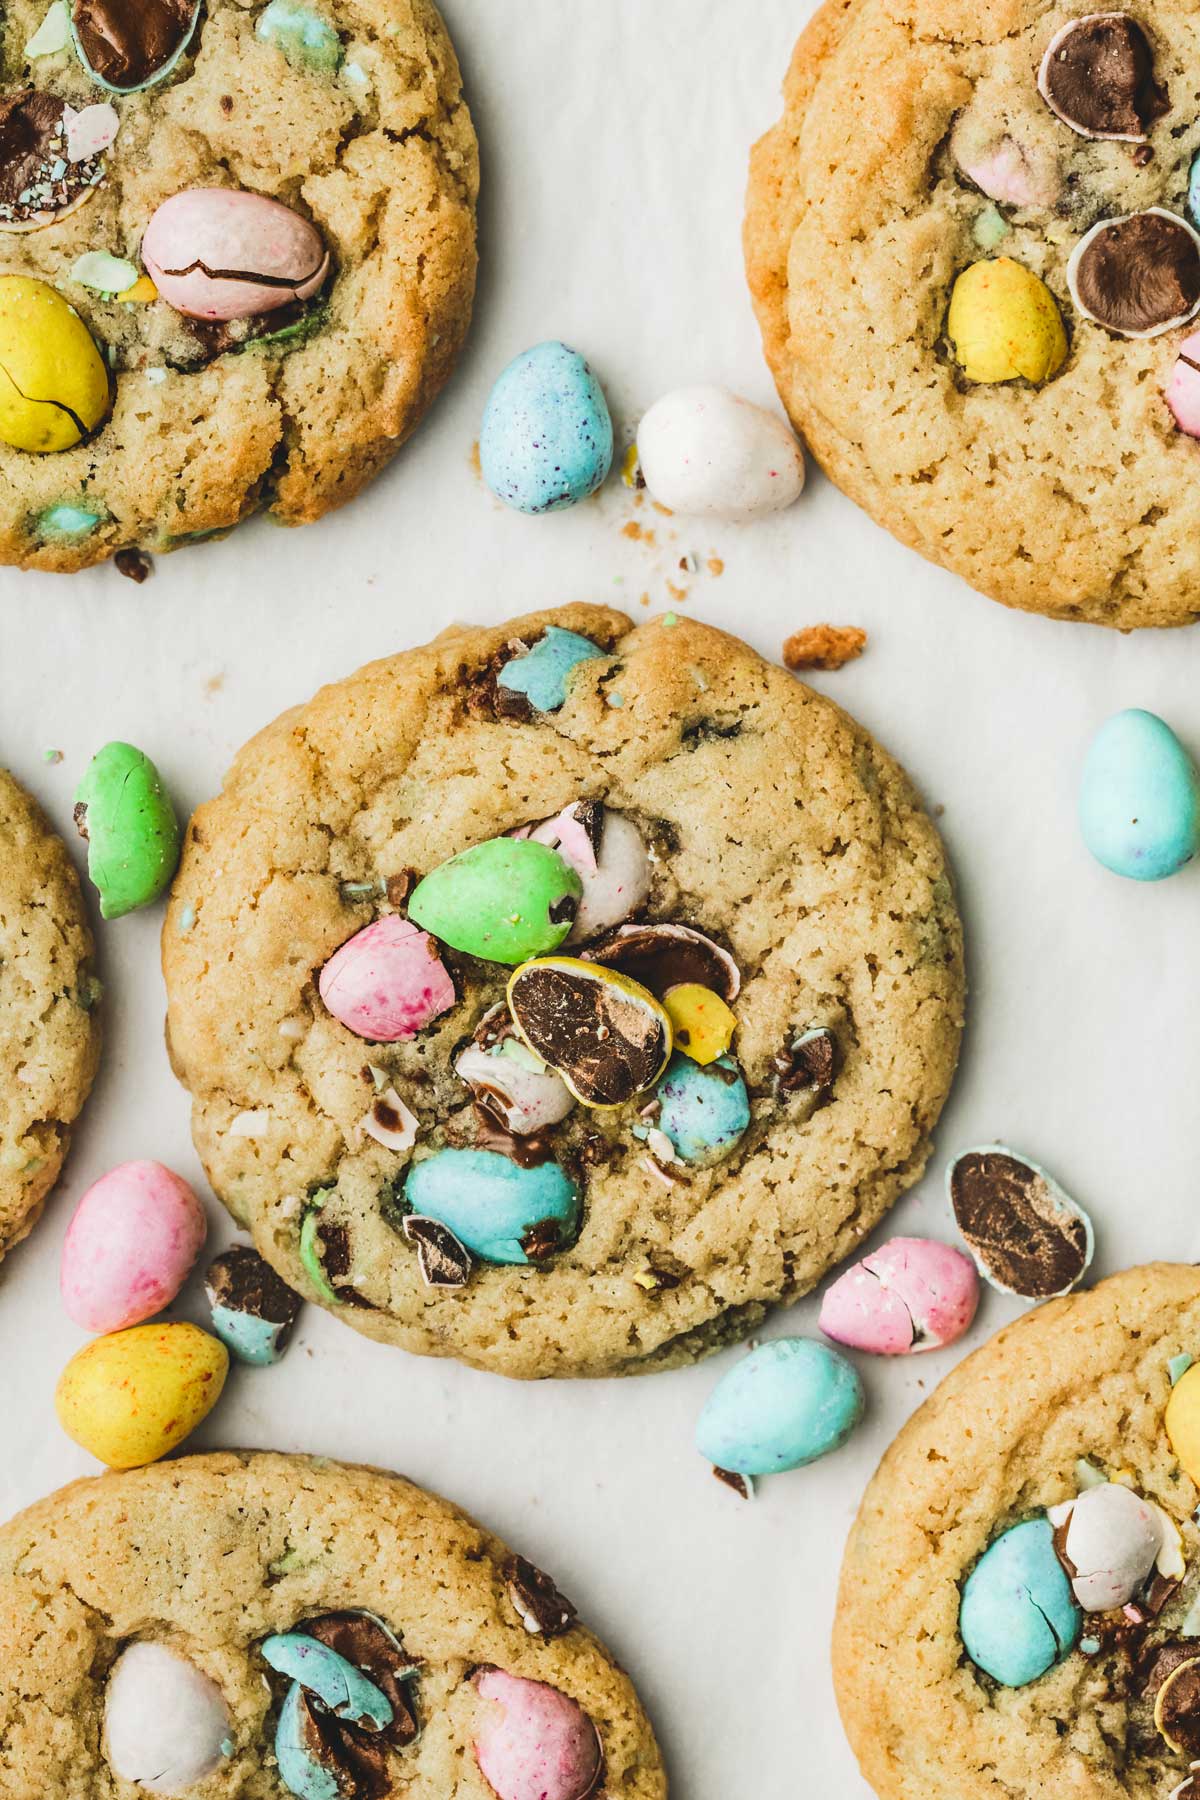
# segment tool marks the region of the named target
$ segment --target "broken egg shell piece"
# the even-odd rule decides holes
[[[414,1148],[420,1121],[407,1107],[394,1088],[390,1086],[378,1095],[362,1122],[362,1131],[388,1150],[404,1153]]]
[[[1164,1576],[1181,1564],[1179,1532],[1164,1511],[1121,1483],[1106,1482],[1061,1505],[1050,1508],[1047,1515],[1056,1532],[1056,1542],[1078,1604],[1088,1613],[1108,1612],[1130,1603],[1155,1568]]]
[[[151,218],[142,242],[142,260],[161,297],[184,316],[226,322],[264,313],[316,295],[329,273],[330,258],[314,225],[278,201],[239,189],[195,188],[178,193],[162,203]]]
[[[498,1116],[513,1135],[525,1136],[553,1126],[569,1115],[576,1102],[565,1082],[522,1042],[508,1038],[489,1051],[473,1043],[461,1053],[455,1064],[456,1074],[473,1089],[477,1102]]]
[[[1032,1302],[1061,1297],[1076,1287],[1086,1274],[1094,1254],[1094,1232],[1090,1218],[1043,1168],[1002,1145],[995,1144],[963,1150],[947,1167],[947,1191],[952,1214],[982,1277],[1000,1293]]]
[[[532,959],[514,971],[507,988],[508,1008],[520,1037],[562,1080],[583,1105],[602,1110],[619,1107],[654,1085],[669,1062],[673,1042],[670,1016],[654,994],[621,972],[577,958],[563,956]]]
[[[555,818],[534,828],[531,837],[554,848],[581,878],[582,893],[567,945],[575,945],[624,923],[650,897],[651,863],[644,841],[635,824],[622,814],[606,809],[601,810],[598,845],[594,849],[591,836],[576,814],[577,802]]]
[[[1083,15],[1069,20],[1053,35],[1043,56],[1037,76],[1037,90],[1055,116],[1078,135],[1092,139],[1143,143],[1147,141],[1146,125],[1167,109],[1155,96],[1153,80],[1153,50],[1140,25],[1130,14],[1118,10]],[[1084,56],[1077,64],[1074,81],[1076,96],[1095,106],[1113,98],[1115,61],[1122,47],[1129,51],[1130,65],[1126,73],[1133,92],[1125,96],[1137,130],[1106,128],[1097,117],[1091,121],[1072,116],[1055,90],[1054,72],[1074,60],[1067,52],[1073,38]],[[1102,78],[1098,62],[1108,63],[1107,80]],[[1111,41],[1118,35],[1124,39],[1123,47]],[[1087,57],[1088,46],[1101,55]]]
[[[101,102],[77,111],[68,105],[64,107],[63,122],[65,132],[68,160],[72,163],[83,162],[101,154],[115,142],[120,128],[120,118],[111,103]]]
[[[1070,297],[1081,315],[1109,332],[1128,340],[1151,339],[1187,324],[1200,309],[1200,235],[1187,220],[1163,207],[1149,207],[1139,212],[1102,218],[1082,236],[1068,260],[1066,275]],[[1099,240],[1121,233],[1122,227],[1133,227],[1144,243],[1147,232],[1158,241],[1139,251],[1136,243],[1122,272],[1127,276],[1124,283],[1114,277],[1114,270],[1121,270],[1120,256],[1097,248]],[[1167,301],[1155,293],[1151,278],[1156,261],[1176,272],[1175,290]],[[1175,256],[1169,263],[1164,245],[1169,241],[1187,251],[1186,239],[1191,241],[1186,271]],[[1102,297],[1112,304],[1109,318],[1094,309]],[[1157,298],[1159,311],[1171,303],[1171,316],[1159,316],[1148,309]],[[1098,272],[1088,268],[1089,253],[1102,262]],[[1166,220],[1165,226],[1147,226],[1149,220]],[[1133,322],[1145,318],[1144,325]]]
[[[731,1005],[741,990],[741,973],[732,955],[699,930],[680,924],[668,922],[626,925],[582,953],[585,958],[619,970],[662,998],[672,987],[692,983],[712,989]]]
[[[939,1349],[960,1339],[969,1328],[977,1310],[980,1290],[979,1277],[972,1259],[952,1246],[926,1239],[897,1237],[847,1270],[826,1292],[819,1316],[820,1329],[836,1342],[877,1355],[897,1355]]]
[[[410,921],[389,914],[358,932],[337,950],[322,969],[317,983],[321,998],[331,1014],[357,1036],[371,1042],[394,1042],[411,1039],[456,1004],[453,982],[438,954],[433,939]]]

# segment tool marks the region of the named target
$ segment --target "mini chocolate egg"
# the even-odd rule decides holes
[[[120,94],[138,93],[165,80],[172,72],[192,38],[200,12],[199,0],[139,0],[135,7],[126,0],[73,0],[71,11],[72,33],[79,59],[87,73],[101,88]]]
[[[318,987],[322,1001],[335,1018],[358,1036],[372,1042],[398,1042],[412,1039],[457,1003],[454,986],[431,937],[409,920],[388,914],[359,931],[337,950],[321,970]]]
[[[238,1361],[254,1366],[270,1366],[281,1360],[303,1301],[250,1246],[235,1245],[218,1256],[209,1266],[205,1281],[206,1296],[210,1306],[213,1331]]]
[[[109,410],[110,394],[107,368],[86,326],[60,293],[41,280],[13,275],[0,275],[0,441],[17,449],[39,455],[65,451],[79,443],[99,426]]]
[[[563,1080],[520,1040],[509,1036],[488,1050],[473,1042],[459,1056],[455,1064],[456,1074],[472,1088],[477,1102],[496,1115],[509,1131],[521,1137],[544,1130],[566,1118],[577,1102]]]
[[[1187,322],[1200,308],[1200,236],[1186,220],[1159,207],[1140,212],[1101,220],[1080,239],[1067,264],[1067,283],[1076,307],[1087,318],[1119,336],[1132,339],[1154,338]]]
[[[812,1027],[788,1038],[772,1059],[779,1095],[810,1094],[821,1102],[831,1095],[839,1068],[840,1054],[836,1038],[828,1027]]]
[[[1192,1481],[1200,1485],[1200,1364],[1195,1364],[1186,1370],[1172,1388],[1165,1413],[1164,1426],[1173,1453],[1184,1471]]]
[[[269,0],[255,23],[255,35],[263,42],[278,48],[293,67],[330,73],[339,67],[343,53],[340,35],[326,17],[293,0]]]
[[[271,1668],[297,1682],[320,1701],[328,1711],[368,1732],[380,1732],[393,1722],[393,1707],[386,1694],[359,1669],[336,1650],[303,1631],[269,1635],[261,1644],[261,1654]]]
[[[805,480],[804,451],[789,426],[776,415],[719,386],[696,386],[676,390],[663,397],[645,414],[637,433],[637,450],[641,473],[652,498],[675,513],[745,524],[791,506],[801,494]]]
[[[585,959],[618,969],[661,998],[674,986],[694,984],[711,989],[732,1005],[741,989],[741,974],[732,956],[713,940],[694,928],[671,922],[636,924],[624,926],[583,952]]]
[[[681,1159],[690,1166],[713,1166],[733,1153],[751,1123],[749,1096],[740,1070],[734,1058],[722,1055],[704,1069],[685,1055],[675,1054],[654,1094],[660,1105],[657,1123]]]
[[[299,1682],[293,1682],[287,1691],[276,1726],[274,1748],[279,1778],[285,1787],[300,1800],[337,1800],[338,1796],[350,1792],[338,1753],[320,1709],[312,1702]]]
[[[128,1645],[113,1665],[105,1687],[103,1749],[110,1769],[120,1781],[132,1783],[153,1794],[181,1796],[220,1767],[232,1734],[229,1711],[219,1687],[189,1659],[153,1640],[139,1640]]]
[[[1200,1758],[1200,1657],[1186,1657],[1172,1662],[1154,1696],[1154,1725],[1170,1750],[1195,1762]]]
[[[112,920],[155,901],[169,884],[180,858],[180,834],[175,812],[155,765],[137,747],[117,741],[105,745],[93,758],[75,793],[74,817],[77,830],[88,843],[88,874],[99,895],[101,915]]]
[[[111,107],[87,108],[78,113],[58,96],[28,87],[0,98],[0,232],[27,234],[61,222],[94,197],[106,170],[100,155],[116,137],[120,122]]]
[[[1040,1678],[1073,1649],[1079,1637],[1082,1617],[1054,1548],[1053,1529],[1046,1518],[1023,1521],[997,1537],[975,1565],[963,1586],[958,1627],[967,1655],[975,1665],[1005,1687],[1020,1688]]]
[[[582,885],[582,893],[574,924],[566,942],[571,946],[622,924],[647,901],[650,892],[652,865],[644,840],[633,821],[595,801],[575,801],[555,818],[544,822],[528,833],[532,840],[549,844],[578,872]]]
[[[1084,1276],[1093,1258],[1094,1236],[1088,1216],[1042,1168],[998,1144],[964,1151],[948,1166],[947,1191],[954,1218],[980,1273],[997,1291],[1024,1299],[1039,1301],[1067,1294]]]
[[[977,261],[956,277],[945,326],[954,356],[968,380],[979,383],[1005,382],[1021,378],[1036,384],[1052,377],[1066,361],[1067,339],[1058,307],[1049,289],[1033,272],[1009,257]]]
[[[439,1221],[410,1213],[403,1221],[403,1236],[416,1246],[421,1277],[427,1287],[436,1290],[454,1290],[465,1286],[473,1271],[474,1261],[470,1253],[450,1229]]]
[[[245,318],[313,297],[324,284],[331,262],[316,227],[279,201],[240,189],[196,188],[179,192],[160,205],[147,225],[142,244],[142,260],[161,297],[184,317],[225,321]]]
[[[577,1233],[580,1214],[579,1189],[557,1162],[545,1155],[538,1162],[526,1165],[496,1151],[471,1148],[443,1148],[411,1165],[404,1182],[404,1199],[414,1215],[441,1222],[472,1255],[489,1263],[520,1266],[539,1261],[567,1245]]]
[[[736,1017],[721,997],[710,989],[695,983],[687,983],[670,988],[664,998],[664,1006],[672,1022],[674,1045],[695,1063],[706,1067],[729,1050],[737,1024]]]
[[[474,1735],[474,1756],[481,1773],[499,1800],[585,1800],[594,1793],[602,1773],[602,1751],[594,1723],[576,1702],[552,1686],[514,1676],[491,1665],[478,1671],[471,1679],[482,1702]]]
[[[780,1338],[761,1345],[742,1358],[719,1381],[702,1412],[696,1431],[697,1450],[718,1469],[747,1476],[767,1475],[807,1465],[844,1445],[863,1415],[865,1400],[862,1384],[853,1366],[838,1352],[811,1338]]]
[[[1193,437],[1200,438],[1200,333],[1193,333],[1180,342],[1164,393],[1165,400],[1180,430]]]
[[[557,853],[543,844],[503,837],[476,845],[436,868],[419,883],[408,901],[408,916],[455,950],[492,962],[515,965],[556,948],[567,937],[575,917],[582,889],[579,877]]]
[[[1192,859],[1200,842],[1200,776],[1187,751],[1164,720],[1142,709],[1130,709],[1114,715],[1100,728],[1089,747],[1080,783],[1079,818],[1085,844],[1093,856],[1111,872],[1137,881],[1158,881],[1176,873]]]
[[[661,1003],[646,989],[619,972],[571,957],[548,957],[527,962],[515,971],[508,984],[507,1001],[514,1024],[529,1048],[559,1074],[572,1093],[588,1107],[605,1108],[620,1106],[653,1085],[667,1064],[672,1044],[671,1020]]]
[[[480,468],[487,486],[505,504],[522,513],[540,515],[573,506],[597,491],[609,474],[613,452],[613,427],[602,388],[583,356],[562,343],[549,340],[519,355],[500,375],[487,402],[479,439]]]
[[[572,674],[584,662],[607,659],[608,653],[583,635],[551,625],[532,647],[513,656],[501,666],[496,678],[501,709],[511,716],[552,713],[562,708],[566,701]]]
[[[977,1309],[980,1289],[977,1271],[971,1258],[951,1246],[920,1238],[895,1238],[860,1260],[834,1282],[824,1295],[819,1318],[820,1329],[835,1341],[859,1350],[882,1355],[897,1355],[938,1349],[959,1340],[970,1327]]]
[[[140,1326],[93,1340],[72,1358],[61,1375],[54,1398],[58,1418],[67,1435],[112,1469],[128,1469],[154,1462],[181,1443],[205,1418],[221,1394],[228,1368],[228,1354],[223,1343],[193,1325],[183,1322]]]
[[[1132,1601],[1153,1570],[1177,1579],[1184,1571],[1178,1530],[1158,1507],[1121,1483],[1105,1482],[1085,1491],[1073,1500],[1047,1510],[1057,1550],[1070,1579],[1074,1598],[1086,1613],[1114,1611]]]
[[[207,1223],[203,1208],[189,1184],[157,1161],[139,1161],[122,1164],[92,1184],[81,1198],[66,1232],[61,1255],[60,1284],[65,1311],[76,1324],[93,1333],[108,1333],[136,1325],[164,1309],[178,1295],[206,1239]]]
[[[1128,12],[1110,11],[1072,18],[1053,35],[1042,58],[1037,80],[1038,90],[1056,116],[1078,134],[1090,138],[1145,142],[1148,126],[1168,111],[1167,91],[1154,80],[1152,47],[1140,24]]]

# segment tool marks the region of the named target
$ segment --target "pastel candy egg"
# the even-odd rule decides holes
[[[695,386],[673,391],[658,401],[642,419],[637,436],[638,460],[651,497],[674,513],[746,523],[792,505],[803,490],[805,475],[804,452],[790,428],[780,418],[719,386]]]
[[[117,1777],[158,1795],[182,1795],[220,1767],[231,1733],[229,1711],[218,1686],[188,1659],[153,1640],[131,1643],[118,1658],[109,1675],[105,1694],[103,1747],[110,1767]]]
[[[864,1414],[864,1392],[856,1370],[840,1353],[813,1339],[784,1337],[763,1344],[743,1358],[718,1383],[701,1414],[696,1433],[697,1448],[716,1468],[748,1476],[767,1475],[807,1465],[842,1446]]]
[[[374,1043],[410,1040],[455,1004],[455,988],[430,936],[408,920],[389,914],[359,931],[332,956],[322,969],[317,985],[323,1002],[334,1017],[356,1035]]]
[[[180,855],[180,832],[171,800],[151,759],[131,744],[114,741],[96,753],[76,791],[74,813],[77,829],[88,842],[88,874],[99,895],[102,917],[110,920],[153,902],[164,890],[174,874]]]
[[[110,394],[107,368],[85,324],[60,293],[43,281],[13,275],[0,275],[0,441],[32,454],[48,454],[72,448],[100,425],[109,410]]]
[[[1111,717],[1093,739],[1084,766],[1079,793],[1079,818],[1084,841],[1094,857],[1115,874],[1141,881],[1161,880],[1175,873],[1194,857],[1200,837],[1200,778],[1190,756],[1165,721],[1142,709],[1129,709]]]
[[[1200,1364],[1195,1364],[1186,1371],[1172,1389],[1165,1413],[1165,1431],[1173,1452],[1184,1472],[1200,1486]]]
[[[607,654],[585,636],[551,625],[530,649],[514,656],[502,666],[497,676],[497,685],[507,693],[521,696],[534,712],[547,713],[559,710],[565,703],[572,673],[583,662],[606,659]]]
[[[619,972],[581,959],[563,956],[530,960],[515,971],[507,988],[508,1007],[517,1030],[530,1049],[560,1075],[572,1093],[587,1106],[601,1108],[618,1107],[653,1085],[664,1069],[672,1047],[671,1021],[664,1007],[650,991]]]
[[[1061,181],[1056,165],[1022,146],[1006,134],[983,145],[956,141],[955,154],[962,172],[990,199],[1016,208],[1049,207],[1054,204],[1061,189]]]
[[[404,1185],[404,1197],[413,1214],[443,1223],[466,1249],[484,1262],[507,1265],[527,1265],[565,1246],[577,1233],[580,1213],[579,1189],[555,1160],[548,1160],[526,1167],[500,1153],[488,1150],[445,1148],[410,1166]]]
[[[1088,1613],[1106,1612],[1126,1605],[1135,1596],[1177,1533],[1158,1508],[1122,1484],[1106,1482],[1091,1488],[1064,1505],[1049,1509],[1048,1513],[1076,1601]]]
[[[555,851],[540,843],[498,837],[468,849],[431,872],[418,885],[407,904],[410,918],[456,950],[496,963],[514,965],[556,948],[568,935],[575,918],[581,891],[580,878]]]
[[[959,275],[953,287],[947,320],[947,332],[954,355],[969,380],[982,383],[1003,382],[1021,378],[1035,384],[1046,380],[1064,364],[1067,352],[1066,335],[1054,296],[1034,273],[1011,258],[1003,257],[975,262]]]
[[[574,924],[566,942],[575,945],[621,924],[648,900],[651,883],[651,860],[640,832],[632,820],[596,802],[575,802],[555,818],[542,823],[531,832],[532,840],[550,844],[577,871],[583,888]]]
[[[142,260],[161,297],[184,316],[227,321],[264,313],[317,294],[328,273],[331,260],[314,225],[275,199],[237,189],[196,189],[182,191],[160,204],[142,237]]]
[[[61,1260],[60,1283],[65,1310],[74,1322],[92,1333],[109,1333],[140,1323],[165,1308],[178,1295],[205,1241],[207,1225],[203,1208],[189,1184],[157,1161],[135,1161],[118,1166],[91,1186],[81,1198],[65,1235]]]
[[[528,514],[543,514],[572,506],[597,491],[609,474],[613,452],[613,428],[604,393],[584,357],[561,342],[551,341],[536,346],[517,357],[498,378],[485,409],[479,444],[481,473],[492,492],[513,509]]]
[[[736,1028],[736,1017],[721,996],[699,984],[687,983],[671,988],[664,998],[664,1006],[672,1022],[675,1045],[692,1061],[702,1066],[710,1065],[728,1050]]]
[[[255,1366],[269,1366],[279,1361],[285,1350],[302,1301],[251,1246],[235,1245],[216,1258],[207,1270],[205,1286],[214,1332],[238,1361]]]
[[[696,1166],[715,1165],[731,1154],[747,1130],[751,1117],[748,1093],[738,1065],[730,1056],[721,1056],[704,1069],[685,1055],[675,1053],[655,1093],[661,1107],[657,1123],[684,1162]]]
[[[568,1116],[576,1100],[559,1075],[517,1039],[507,1039],[489,1050],[473,1043],[456,1059],[456,1073],[471,1087],[480,1103],[496,1114],[514,1135],[529,1135],[548,1128]]]
[[[828,1290],[821,1305],[820,1329],[835,1341],[874,1354],[897,1355],[940,1348],[957,1340],[968,1330],[977,1310],[980,1289],[978,1273],[971,1258],[951,1246],[925,1239],[896,1238],[851,1267]]]
[[[58,1418],[67,1435],[102,1462],[115,1469],[128,1469],[154,1462],[178,1445],[200,1424],[218,1400],[228,1371],[228,1352],[218,1340],[189,1323],[141,1325],[94,1341],[73,1356],[61,1375],[54,1398]]]
[[[1200,438],[1200,333],[1193,333],[1183,340],[1178,349],[1165,391],[1165,399],[1179,429],[1188,435]]]
[[[63,502],[44,509],[38,516],[37,525],[39,535],[45,539],[63,538],[80,539],[91,535],[103,520],[103,514],[81,505]]]
[[[475,1732],[474,1749],[478,1767],[499,1800],[584,1800],[593,1793],[601,1772],[601,1748],[594,1723],[577,1703],[554,1687],[514,1676],[497,1668],[486,1668],[473,1677],[477,1692],[484,1703]]]
[[[972,1570],[963,1587],[959,1620],[960,1636],[970,1660],[1004,1687],[1020,1688],[1038,1679],[1073,1649],[1080,1633],[1081,1615],[1072,1595],[1070,1582],[1055,1553],[1052,1527],[1047,1519],[1030,1520],[1009,1529],[992,1544]]]
[[[379,1687],[336,1650],[303,1632],[270,1635],[261,1645],[261,1654],[270,1667],[291,1678],[317,1697],[329,1711],[367,1731],[380,1732],[392,1723],[394,1712],[391,1702]]]

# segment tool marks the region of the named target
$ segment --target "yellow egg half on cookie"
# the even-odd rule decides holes
[[[1044,382],[1061,368],[1067,356],[1067,340],[1059,309],[1052,293],[1036,274],[1010,257],[976,261],[958,276],[951,295],[946,328],[955,358],[969,380],[980,383],[997,383],[1022,378],[1032,383]]]
[[[195,1326],[184,1322],[138,1326],[96,1339],[78,1352],[62,1372],[54,1400],[60,1424],[72,1439],[112,1469],[128,1469],[155,1462],[179,1444],[202,1422],[219,1398],[228,1372],[228,1351],[219,1340]]]
[[[723,998],[714,991],[696,983],[684,983],[668,989],[663,1002],[672,1022],[675,1046],[698,1065],[707,1066],[729,1049],[736,1027],[736,1017]]]
[[[0,441],[32,454],[56,453],[71,448],[96,429],[108,412],[110,397],[108,370],[86,325],[62,295],[44,281],[5,274],[0,277]]]
[[[1165,1412],[1164,1425],[1173,1452],[1184,1471],[1195,1482],[1200,1485],[1200,1363],[1187,1370],[1172,1389]]]

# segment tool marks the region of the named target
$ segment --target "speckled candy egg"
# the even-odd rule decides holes
[[[396,1042],[411,1039],[455,1004],[455,988],[430,936],[408,920],[389,914],[358,932],[334,954],[321,970],[318,986],[322,1001],[336,1019],[359,1037],[372,1042]]]
[[[1030,270],[1007,256],[975,262],[960,274],[953,287],[946,328],[956,360],[969,380],[980,383],[1006,382],[1019,378],[1039,384],[1057,372],[1067,357],[1067,340],[1058,307],[1048,287]]]
[[[1106,1482],[1086,1490],[1074,1500],[1048,1510],[1048,1519],[1060,1537],[1064,1563],[1075,1571],[1070,1583],[1075,1599],[1086,1613],[1099,1613],[1122,1607],[1131,1601],[1163,1556],[1184,1573],[1176,1529],[1160,1509],[1123,1484]]]
[[[315,226],[278,201],[238,189],[195,188],[174,195],[158,207],[145,231],[141,258],[161,297],[179,313],[200,319],[230,321],[268,312],[317,294],[329,272],[330,260]]]
[[[443,1223],[472,1255],[490,1263],[521,1266],[563,1247],[578,1232],[580,1192],[558,1163],[549,1159],[527,1167],[498,1152],[476,1149],[445,1148],[412,1165],[404,1182],[404,1197],[413,1214]]]
[[[113,1774],[152,1793],[171,1796],[183,1795],[220,1766],[231,1732],[229,1712],[219,1687],[188,1659],[155,1641],[130,1643],[112,1667],[105,1692],[104,1751]]]
[[[200,1424],[219,1398],[228,1371],[228,1353],[221,1342],[193,1325],[182,1323],[140,1326],[94,1340],[73,1357],[61,1375],[54,1398],[58,1418],[67,1435],[112,1469],[128,1469],[154,1462],[178,1445]]]
[[[486,406],[479,443],[481,471],[490,490],[513,509],[528,514],[544,514],[572,506],[597,491],[608,475],[613,455],[613,427],[603,391],[583,356],[559,341],[539,344],[516,358],[499,377]]]
[[[968,1329],[977,1311],[980,1288],[978,1272],[971,1258],[953,1247],[931,1240],[897,1237],[847,1270],[825,1293],[819,1320],[821,1330],[835,1341],[866,1352],[891,1356],[936,1349],[957,1341]]]
[[[1194,857],[1200,838],[1200,778],[1189,755],[1166,722],[1146,710],[1130,708],[1111,717],[1093,739],[1084,765],[1079,794],[1079,818],[1084,841],[1094,857],[1115,874],[1141,881],[1158,881],[1175,873]]]
[[[140,1323],[166,1307],[180,1291],[204,1243],[207,1225],[203,1208],[190,1186],[160,1162],[137,1160],[118,1166],[91,1186],[81,1198],[65,1235],[61,1260],[60,1283],[65,1310],[74,1322],[92,1333],[113,1332]]]
[[[645,903],[650,893],[652,866],[647,848],[635,823],[623,815],[596,803],[574,802],[560,814],[533,829],[531,839],[553,846],[581,878],[582,892],[574,924],[566,941],[571,946],[620,925]]]
[[[499,837],[470,848],[436,868],[419,883],[407,904],[410,918],[456,950],[496,963],[515,965],[556,948],[567,937],[575,918],[582,887],[578,876],[557,853],[544,844]]]
[[[652,498],[675,513],[746,523],[792,505],[803,490],[805,475],[804,452],[790,428],[779,417],[718,386],[695,386],[674,391],[661,398],[642,419],[636,442],[642,475]]]
[[[109,410],[110,393],[107,369],[85,324],[57,290],[40,280],[12,275],[0,275],[0,441],[32,454],[47,454],[70,449],[98,427]]]
[[[730,1056],[721,1056],[703,1068],[682,1053],[674,1054],[654,1094],[661,1106],[657,1124],[684,1162],[698,1167],[717,1164],[732,1153],[750,1125],[751,1115],[748,1093],[738,1065]]]
[[[533,714],[547,714],[557,711],[565,704],[573,672],[585,662],[605,659],[607,654],[589,638],[560,627],[550,626],[531,647],[511,656],[498,670],[497,683],[505,709],[511,714],[526,708]]]
[[[747,1476],[767,1475],[803,1466],[841,1447],[864,1414],[864,1392],[854,1367],[836,1351],[810,1338],[782,1338],[763,1344],[743,1358],[718,1383],[700,1417],[696,1434],[697,1448],[715,1467]]]
[[[479,1769],[499,1800],[584,1800],[593,1793],[601,1770],[601,1751],[596,1728],[581,1706],[557,1689],[546,1684],[523,1679],[491,1666],[478,1672],[473,1680],[482,1705],[475,1733],[474,1748]]]
[[[960,1637],[971,1661],[1003,1686],[1017,1688],[1037,1680],[1074,1648],[1080,1632],[1082,1615],[1071,1593],[1070,1582],[1054,1551],[1052,1526],[1043,1518],[1020,1523],[1002,1534],[982,1556],[964,1583],[959,1616]]]

